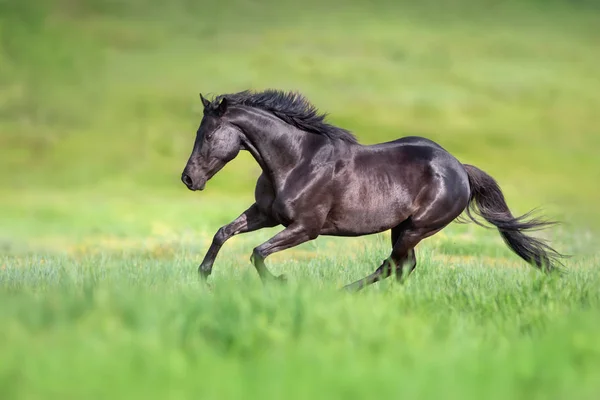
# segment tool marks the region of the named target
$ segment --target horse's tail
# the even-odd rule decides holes
[[[542,240],[526,235],[524,231],[540,229],[556,224],[556,222],[531,217],[533,210],[519,217],[514,217],[508,207],[503,194],[498,184],[492,177],[475,166],[464,164],[471,190],[469,203],[465,211],[469,218],[479,225],[485,226],[476,220],[473,213],[482,217],[497,228],[506,244],[521,258],[545,272],[549,272],[560,269],[561,264],[559,259],[565,257],[553,249]]]

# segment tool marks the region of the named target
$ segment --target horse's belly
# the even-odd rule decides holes
[[[331,210],[327,219],[322,229],[321,235],[356,236],[378,233],[391,229],[399,224],[410,216],[410,211],[407,206],[396,202],[392,202],[383,206],[371,204],[365,202],[355,204],[351,207],[337,207]]]

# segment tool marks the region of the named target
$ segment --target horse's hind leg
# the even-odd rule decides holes
[[[369,285],[379,281],[388,277],[395,272],[400,277],[406,266],[408,266],[408,274],[412,271],[416,265],[416,260],[414,252],[414,248],[423,238],[427,236],[422,230],[413,228],[404,223],[393,229],[401,229],[401,232],[396,232],[397,238],[390,255],[375,272],[364,278],[355,282],[345,286],[344,289],[351,291],[358,291]],[[395,236],[393,231],[391,236]]]
[[[417,264],[415,252],[414,248],[409,250],[406,257],[404,261],[397,266],[395,272],[396,280],[399,282],[403,282],[413,271],[416,267]]]
[[[392,271],[396,269],[396,265],[391,263],[391,261],[388,257],[388,259],[384,260],[382,264],[375,272],[364,278],[350,284],[346,285],[343,289],[354,292],[358,291],[371,284],[377,282],[390,276]]]
[[[401,281],[405,278],[409,276],[416,267],[417,262],[414,247],[408,251],[406,258],[396,266],[395,273],[397,281]],[[411,219],[407,219],[397,226],[391,229],[391,243],[393,249],[397,242],[402,239],[402,237],[405,231],[410,225]]]
[[[438,232],[446,226],[452,219],[441,221],[435,224],[422,224],[420,219],[416,221],[411,218],[409,218],[392,230],[392,240],[394,244],[390,255],[376,271],[367,277],[346,286],[343,288],[352,291],[358,291],[371,284],[386,278],[395,272],[397,280],[401,281],[409,275],[416,267],[415,246],[424,239]]]

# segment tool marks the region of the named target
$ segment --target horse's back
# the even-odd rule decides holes
[[[413,147],[428,148],[440,150],[444,152],[447,152],[443,147],[434,141],[430,139],[424,137],[416,136],[406,136],[391,141],[370,145],[365,147],[373,150],[387,149],[406,146]]]
[[[444,148],[437,143],[427,138],[416,136],[407,136],[395,140],[372,145],[364,146],[357,152],[355,159],[357,166],[366,166],[376,164],[380,165],[385,164],[389,166],[393,165],[406,167],[412,165],[428,165],[433,167],[435,165],[445,168],[462,169],[462,164]]]
[[[438,177],[443,177],[447,185],[453,186],[455,189],[462,190],[456,185],[464,186],[468,180],[466,172],[461,162],[448,151],[439,144],[427,138],[416,136],[407,136],[388,143],[390,148],[397,148],[396,151],[400,159],[404,165],[412,163],[427,165],[428,170],[435,173]]]

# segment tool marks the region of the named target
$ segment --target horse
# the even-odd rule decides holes
[[[197,271],[204,282],[209,277],[219,250],[232,236],[281,225],[283,229],[253,250],[250,259],[263,283],[286,280],[285,275],[275,276],[265,267],[265,259],[273,253],[282,251],[323,236],[354,237],[379,233],[391,230],[391,253],[373,273],[343,288],[356,292],[393,274],[400,281],[409,276],[417,265],[415,247],[424,239],[437,233],[453,221],[472,222],[489,227],[475,218],[481,217],[494,226],[510,249],[528,263],[547,273],[560,269],[560,254],[544,241],[525,234],[530,230],[544,228],[557,223],[532,216],[533,210],[519,217],[513,216],[495,179],[477,167],[462,163],[437,143],[424,137],[410,136],[379,144],[362,145],[349,130],[332,125],[326,121],[327,114],[321,112],[300,92],[268,89],[263,91],[246,91],[217,95],[210,101],[200,93],[204,113],[196,133],[193,149],[181,176],[182,182],[192,191],[203,190],[207,182],[242,150],[249,152],[262,170],[255,187],[255,202],[232,222],[218,229]]]

